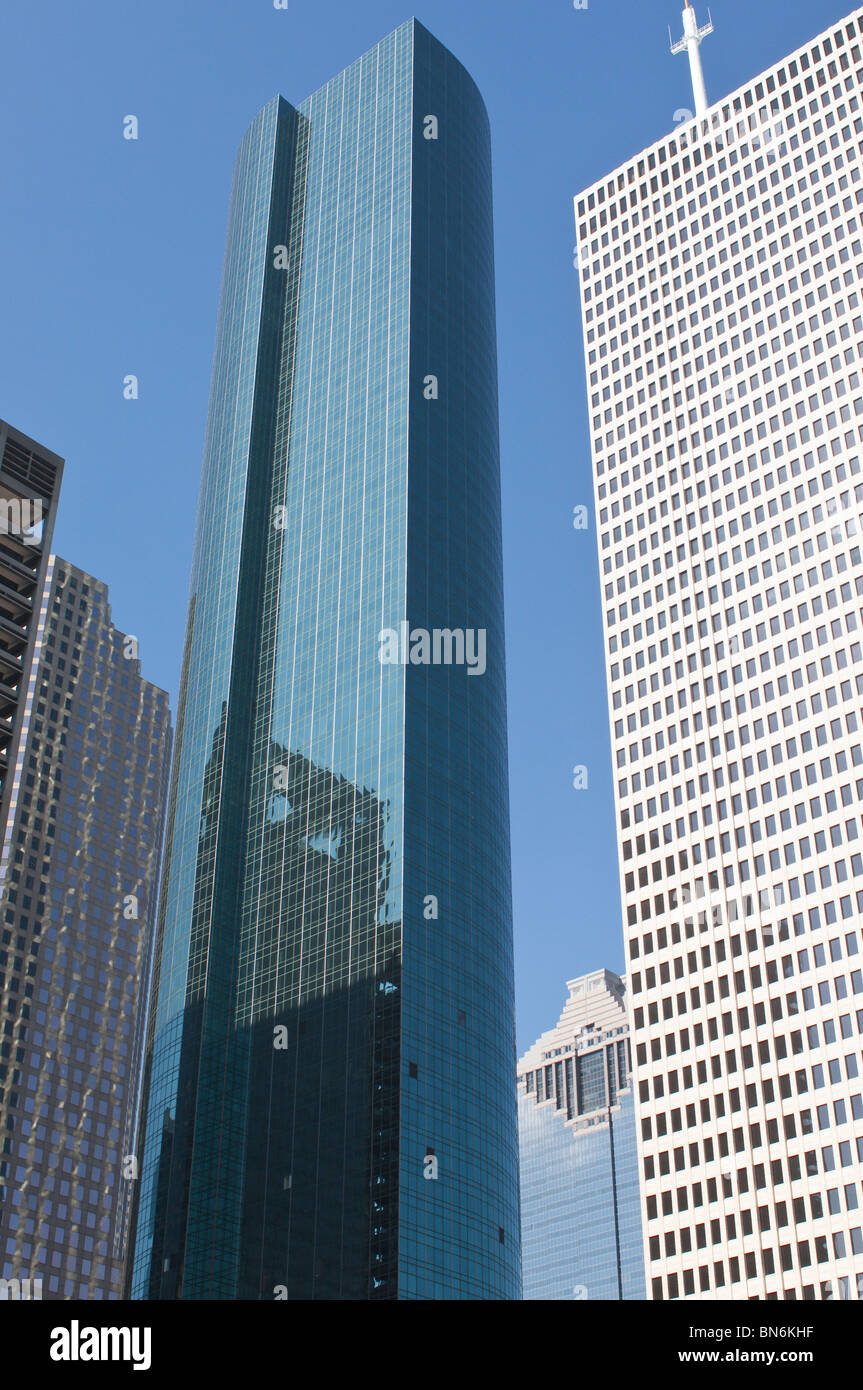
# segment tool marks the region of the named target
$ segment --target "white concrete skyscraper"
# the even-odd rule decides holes
[[[863,613],[863,10],[857,11],[576,196],[576,218],[632,1033],[648,1298],[743,1299],[863,1297]]]

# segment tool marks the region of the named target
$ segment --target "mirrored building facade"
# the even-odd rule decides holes
[[[532,1300],[644,1300],[645,1286],[635,1118],[624,981],[602,969],[568,983],[569,996],[556,1028],[542,1035],[518,1064],[518,1087],[524,1299]]]
[[[411,20],[297,108],[278,96],[250,125],[235,167],[193,572],[146,1063],[141,1175],[129,1293],[143,1299],[506,1299],[520,1296],[512,961],[490,144],[484,104],[467,72],[422,26]],[[483,634],[485,671],[457,661],[466,634]],[[449,661],[425,664],[422,634],[445,633]],[[395,633],[406,661],[382,662],[384,633]]]

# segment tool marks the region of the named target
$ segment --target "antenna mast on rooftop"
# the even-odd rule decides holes
[[[684,29],[683,38],[676,43],[671,42],[671,53],[675,55],[684,51],[688,53],[696,116],[702,116],[707,110],[707,97],[700,55],[700,45],[703,39],[714,31],[709,9],[708,12],[708,23],[699,29],[694,10],[686,0],[686,6],[682,14]],[[671,35],[669,28],[669,40]]]

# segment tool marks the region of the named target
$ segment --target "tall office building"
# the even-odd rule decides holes
[[[170,747],[168,696],[141,678],[134,642],[112,626],[106,585],[53,556],[34,615],[34,657],[22,709],[21,735],[15,751],[0,889],[0,1257],[4,1280],[29,1280],[42,1298],[118,1298],[127,1193],[122,1160],[130,1151],[139,1004],[146,981]]]
[[[494,289],[489,127],[480,95],[462,66],[419,24],[411,20],[296,108],[279,96],[256,117],[242,143],[235,168],[190,602],[146,1061],[144,1127],[131,1296],[152,1299],[507,1299],[519,1297],[519,1235]]]
[[[35,637],[35,619],[46,574],[64,460],[0,419],[0,826],[5,825],[9,811],[11,791],[10,771],[23,716],[23,698],[27,688]]]
[[[863,955],[863,775],[863,552],[860,539],[863,441],[863,11],[857,11],[576,196],[576,212],[629,987],[631,995],[649,1297],[737,1299],[856,1298],[863,1269]],[[697,27],[687,19],[690,59],[698,64]]]
[[[645,1298],[642,1226],[634,1099],[632,1091],[625,982],[609,971],[601,970],[568,982],[569,995],[556,1027],[541,1036],[518,1063],[520,1174],[522,1229],[523,1295],[527,1300],[637,1300]]]

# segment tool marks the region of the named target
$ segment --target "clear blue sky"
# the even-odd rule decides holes
[[[668,54],[667,25],[679,36],[681,0],[590,0],[585,11],[566,0],[447,0],[385,0],[292,0],[286,13],[267,0],[42,0],[6,7],[0,26],[4,70],[0,91],[0,415],[68,459],[54,549],[109,583],[116,624],[141,638],[144,672],[176,698],[231,171],[235,150],[252,117],[277,91],[298,102],[413,13],[462,60],[479,84],[490,112],[494,150],[509,683],[514,890],[520,1049],[556,1021],[568,977],[623,962],[594,534],[572,531],[572,508],[592,498],[573,244],[572,194],[672,128],[674,110],[690,104],[687,61]],[[717,99],[848,12],[847,0],[714,0],[715,33],[702,48],[710,100]],[[128,372],[141,378],[140,400],[124,402],[121,381]],[[571,768],[589,766],[589,791],[572,790]],[[122,119],[139,116],[140,140],[122,139]]]

